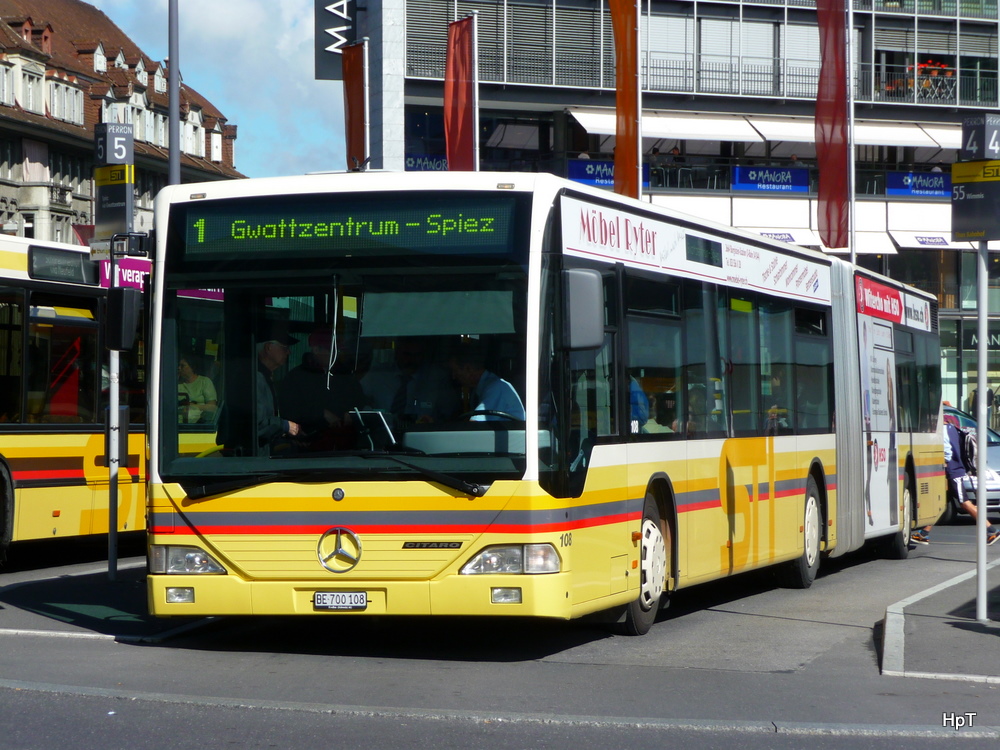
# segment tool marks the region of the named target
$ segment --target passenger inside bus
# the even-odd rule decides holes
[[[453,378],[468,396],[469,413],[471,421],[494,421],[506,419],[525,420],[525,412],[523,403],[513,386],[498,375],[486,369],[486,355],[482,346],[471,342],[460,345],[452,352],[449,362]]]
[[[688,388],[687,399],[686,418],[680,427],[676,419],[672,427],[675,432],[682,431],[688,436],[705,431],[707,415],[704,388],[700,386]]]
[[[284,436],[297,436],[301,428],[297,422],[282,418],[278,412],[273,373],[286,364],[291,346],[299,341],[276,325],[272,324],[261,336],[257,348],[256,403],[257,434],[259,443],[263,447]]]
[[[449,420],[457,415],[460,407],[460,396],[446,369],[432,361],[430,342],[420,337],[400,337],[393,342],[393,355],[391,363],[370,369],[360,381],[368,403],[381,411],[391,413],[399,423],[435,423]]]
[[[653,401],[653,418],[647,421],[642,431],[649,434],[674,432],[673,426],[676,421],[676,398],[674,393],[669,392],[655,394]]]
[[[784,367],[774,366],[771,372],[769,387],[769,393],[764,395],[767,410],[764,419],[764,434],[767,436],[788,433],[790,426],[789,422],[788,399],[784,382],[785,376]]]
[[[204,375],[199,374],[196,358],[189,354],[181,357],[178,367],[178,397],[179,421],[187,424],[211,422],[218,407],[218,399],[215,387],[211,379]]]
[[[352,367],[346,351],[340,350],[333,356],[333,337],[330,328],[318,328],[308,336],[309,351],[304,354],[301,363],[290,371],[275,387],[280,415],[301,425],[303,446],[311,450],[352,447],[356,436],[350,412],[365,405],[365,397],[360,384],[350,371]]]

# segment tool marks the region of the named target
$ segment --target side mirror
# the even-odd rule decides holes
[[[109,350],[125,351],[130,350],[134,347],[140,312],[142,308],[142,291],[129,287],[113,287],[108,290],[107,311],[107,346]]]
[[[598,271],[590,269],[567,269],[562,272],[564,304],[564,320],[563,343],[568,350],[590,350],[600,348],[604,342],[604,304],[603,283],[601,275]]]

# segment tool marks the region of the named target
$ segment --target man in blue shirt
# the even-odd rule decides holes
[[[525,420],[525,410],[520,398],[511,384],[485,368],[485,355],[477,345],[462,346],[451,356],[449,363],[454,380],[469,393],[469,411],[488,411],[500,412],[518,420]],[[501,416],[484,414],[478,414],[471,417],[472,421],[495,421],[505,419]]]

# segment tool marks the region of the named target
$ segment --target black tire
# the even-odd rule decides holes
[[[8,548],[12,540],[14,515],[14,499],[13,486],[9,475],[5,469],[0,469],[0,564],[6,560]]]
[[[788,588],[806,589],[810,587],[816,577],[820,562],[820,541],[822,537],[822,516],[819,492],[814,478],[810,476],[807,482],[803,513],[803,552],[800,557],[784,565],[779,574],[779,579],[782,585]]]
[[[649,631],[666,599],[666,585],[667,567],[670,556],[668,545],[670,537],[668,527],[663,523],[654,496],[648,492],[645,498],[640,543],[640,596],[627,606],[623,632],[629,635],[643,635]]]
[[[944,525],[951,525],[956,521],[957,515],[957,511],[952,499],[949,495],[946,499],[946,502],[944,511],[937,523]]]
[[[898,532],[887,538],[886,543],[886,557],[901,560],[908,557],[910,545],[910,536],[912,532],[913,507],[912,478],[907,474],[903,491],[903,512],[902,527]]]

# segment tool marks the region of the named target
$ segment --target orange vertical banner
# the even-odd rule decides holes
[[[616,193],[638,198],[640,194],[639,167],[639,116],[639,103],[640,99],[638,59],[638,13],[637,0],[609,0],[615,47],[616,81],[616,134],[614,164],[614,189]]]
[[[844,248],[849,246],[849,203],[851,198],[849,185],[848,94],[847,86],[846,15],[845,0],[817,0],[817,15],[820,39],[821,66],[815,114],[815,136],[819,179],[818,190],[818,227],[821,240],[827,248]]]
[[[342,62],[347,170],[360,169],[369,157],[368,148],[368,84],[367,41],[343,47]]]
[[[449,171],[477,171],[477,155],[476,140],[477,136],[475,34],[475,16],[470,16],[449,24],[445,71],[444,104],[444,123],[447,162]]]

